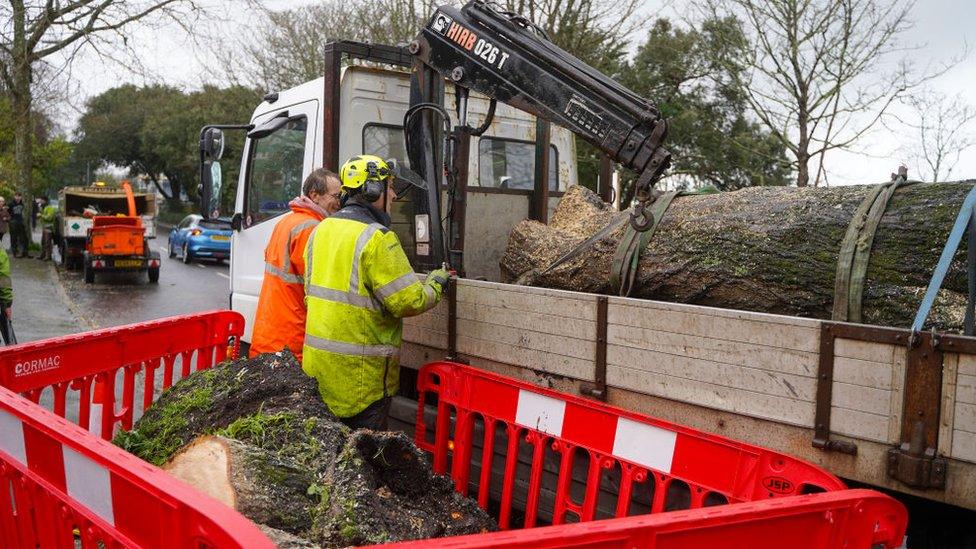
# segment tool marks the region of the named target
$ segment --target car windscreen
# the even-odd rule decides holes
[[[231,226],[230,222],[226,222],[221,220],[202,220],[198,223],[201,228],[213,230],[231,230]]]

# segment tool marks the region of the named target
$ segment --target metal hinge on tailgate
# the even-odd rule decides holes
[[[834,380],[835,340],[841,339],[893,345],[907,348],[905,359],[904,398],[902,405],[900,443],[888,450],[886,468],[887,476],[913,488],[945,489],[948,461],[938,455],[939,424],[942,399],[943,347],[947,347],[953,352],[976,351],[976,340],[967,337],[929,333],[917,334],[914,338],[909,330],[824,321],[821,328],[820,351],[813,447],[853,455],[857,455],[857,445],[853,442],[831,438],[832,389]]]
[[[888,450],[887,472],[888,476],[914,488],[945,488],[947,461],[937,455],[940,413],[942,397],[943,353],[940,347],[941,338],[937,333],[920,334],[910,341],[906,357],[905,386],[902,416],[901,445]]]

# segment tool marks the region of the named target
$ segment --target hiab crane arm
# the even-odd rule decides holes
[[[417,60],[411,106],[405,121],[411,164],[430,182],[439,179],[436,169],[436,126],[427,118],[427,127],[410,117],[422,110],[439,111],[444,119],[442,90],[438,95],[436,81],[450,80],[456,86],[459,127],[448,129],[447,172],[450,181],[452,169],[466,172],[467,150],[464,135],[478,135],[488,127],[496,101],[503,102],[572,131],[598,148],[616,162],[638,174],[636,197],[639,201],[631,220],[637,230],[647,227],[652,220],[644,205],[650,199],[653,186],[670,164],[670,155],[662,146],[668,125],[655,106],[548,41],[541,30],[521,16],[499,11],[483,0],[473,0],[461,8],[441,7],[436,11],[408,49]],[[466,112],[469,89],[485,95],[493,102],[486,121],[478,128],[468,128]],[[460,267],[460,251],[463,247],[463,214],[460,223],[454,223],[448,235],[447,260]],[[428,193],[428,204],[439,203],[439,193]],[[462,195],[450,208],[464,207]]]

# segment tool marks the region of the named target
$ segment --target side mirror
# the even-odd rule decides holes
[[[288,111],[284,111],[269,120],[255,127],[247,133],[247,137],[251,139],[260,139],[268,136],[287,124],[289,120]]]
[[[200,150],[205,159],[216,161],[220,160],[224,152],[224,148],[225,142],[223,133],[220,129],[211,127],[204,130],[200,144]]]
[[[225,147],[225,137],[222,130],[226,129],[250,131],[255,127],[251,124],[243,125],[206,125],[200,130],[199,149],[199,164],[200,182],[198,188],[198,195],[200,199],[200,208],[199,213],[206,219],[212,219],[219,216],[222,181],[222,168],[220,163]]]

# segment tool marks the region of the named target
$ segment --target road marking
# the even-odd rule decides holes
[[[198,263],[195,263],[196,266],[202,268],[206,269],[206,266],[202,264]]]
[[[217,272],[215,273],[217,275],[229,280],[230,279],[229,275],[223,273]]]
[[[161,246],[158,246],[158,250],[161,252],[169,254],[169,250]]]

